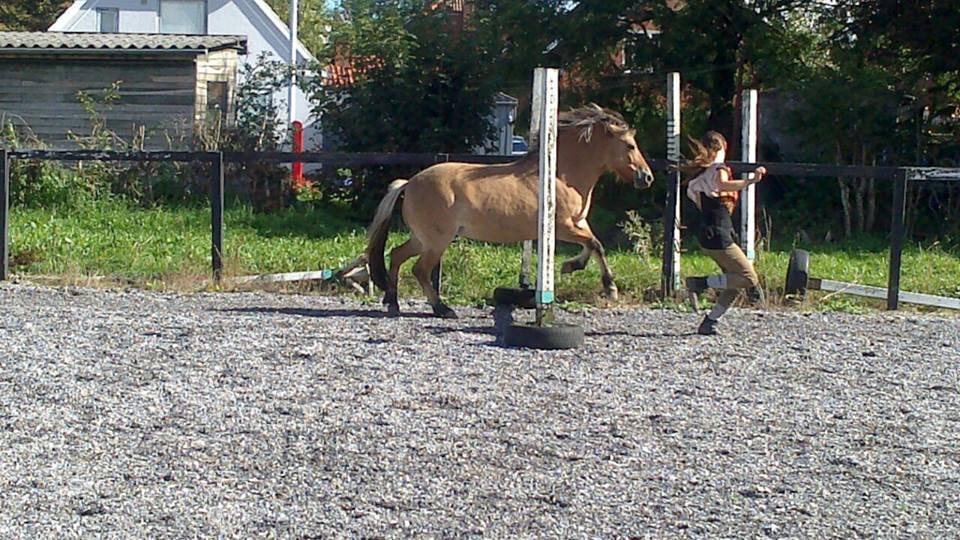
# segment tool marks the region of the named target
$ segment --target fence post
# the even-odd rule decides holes
[[[746,163],[753,163],[757,162],[758,116],[758,94],[757,90],[750,89],[742,91],[741,160]],[[740,206],[741,228],[741,246],[749,261],[754,261],[756,256],[755,246],[756,234],[755,210],[756,204],[756,185],[751,185],[741,192]],[[746,179],[754,179],[754,173],[746,173]]]
[[[213,277],[216,283],[221,282],[223,267],[223,261],[222,257],[223,251],[224,209],[224,161],[222,152],[217,152],[212,160],[210,192],[211,212],[212,251],[211,249]]]
[[[8,150],[4,148],[0,148],[0,281],[4,281],[8,279],[9,275],[9,201],[10,179],[10,162]]]
[[[681,217],[680,170],[667,170],[668,183],[667,198],[664,213],[664,239],[661,284],[661,292],[663,299],[673,296],[681,286],[680,273],[680,258],[681,238],[680,233]],[[680,161],[680,73],[670,72],[667,79],[668,112],[667,123],[667,160],[674,163]]]
[[[898,310],[901,266],[901,258],[905,232],[906,194],[910,170],[905,168],[900,171],[895,180],[893,199],[891,234],[890,261],[888,278],[887,305],[888,310]]]

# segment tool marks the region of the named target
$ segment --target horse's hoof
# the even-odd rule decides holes
[[[392,303],[387,305],[387,312],[388,316],[393,317],[397,317],[401,315],[399,304],[394,304]]]
[[[454,319],[458,319],[457,313],[444,304],[440,304],[433,306],[434,315],[440,318]]]
[[[605,294],[608,299],[612,301],[617,301],[619,297],[618,288],[614,286],[606,289]]]

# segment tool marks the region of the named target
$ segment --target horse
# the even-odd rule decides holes
[[[412,270],[437,317],[456,318],[456,313],[443,303],[431,280],[431,271],[440,261],[444,252],[457,236],[493,243],[515,243],[538,238],[539,153],[534,150],[514,162],[490,165],[449,162],[437,164],[423,170],[408,180],[400,179],[393,181],[379,204],[368,230],[367,258],[372,282],[385,292],[383,302],[392,316],[399,315],[398,276],[401,265],[410,258],[420,255]],[[635,133],[619,113],[592,104],[559,113],[557,135],[556,240],[582,245],[582,253],[562,264],[561,273],[568,273],[584,269],[592,254],[596,257],[602,269],[602,283],[607,296],[616,300],[618,292],[601,243],[593,233],[587,221],[594,187],[605,172],[614,172],[624,183],[632,182],[637,189],[647,189],[653,184],[653,174],[635,140]],[[409,240],[391,251],[389,274],[385,265],[384,254],[392,213],[402,194],[402,216],[410,231]]]

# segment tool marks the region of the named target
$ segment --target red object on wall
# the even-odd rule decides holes
[[[292,151],[295,153],[302,153],[304,149],[304,143],[303,124],[299,121],[292,122],[293,130],[293,138]],[[292,183],[295,188],[301,188],[305,187],[307,183],[304,178],[302,162],[294,162],[292,165]]]

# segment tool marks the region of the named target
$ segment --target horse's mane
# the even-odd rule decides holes
[[[621,132],[630,128],[620,113],[600,106],[592,102],[586,105],[558,113],[558,134],[573,130],[580,130],[580,139],[586,142],[591,140],[594,128],[598,126],[609,133]],[[530,153],[536,153],[539,149],[539,133],[530,143]]]

